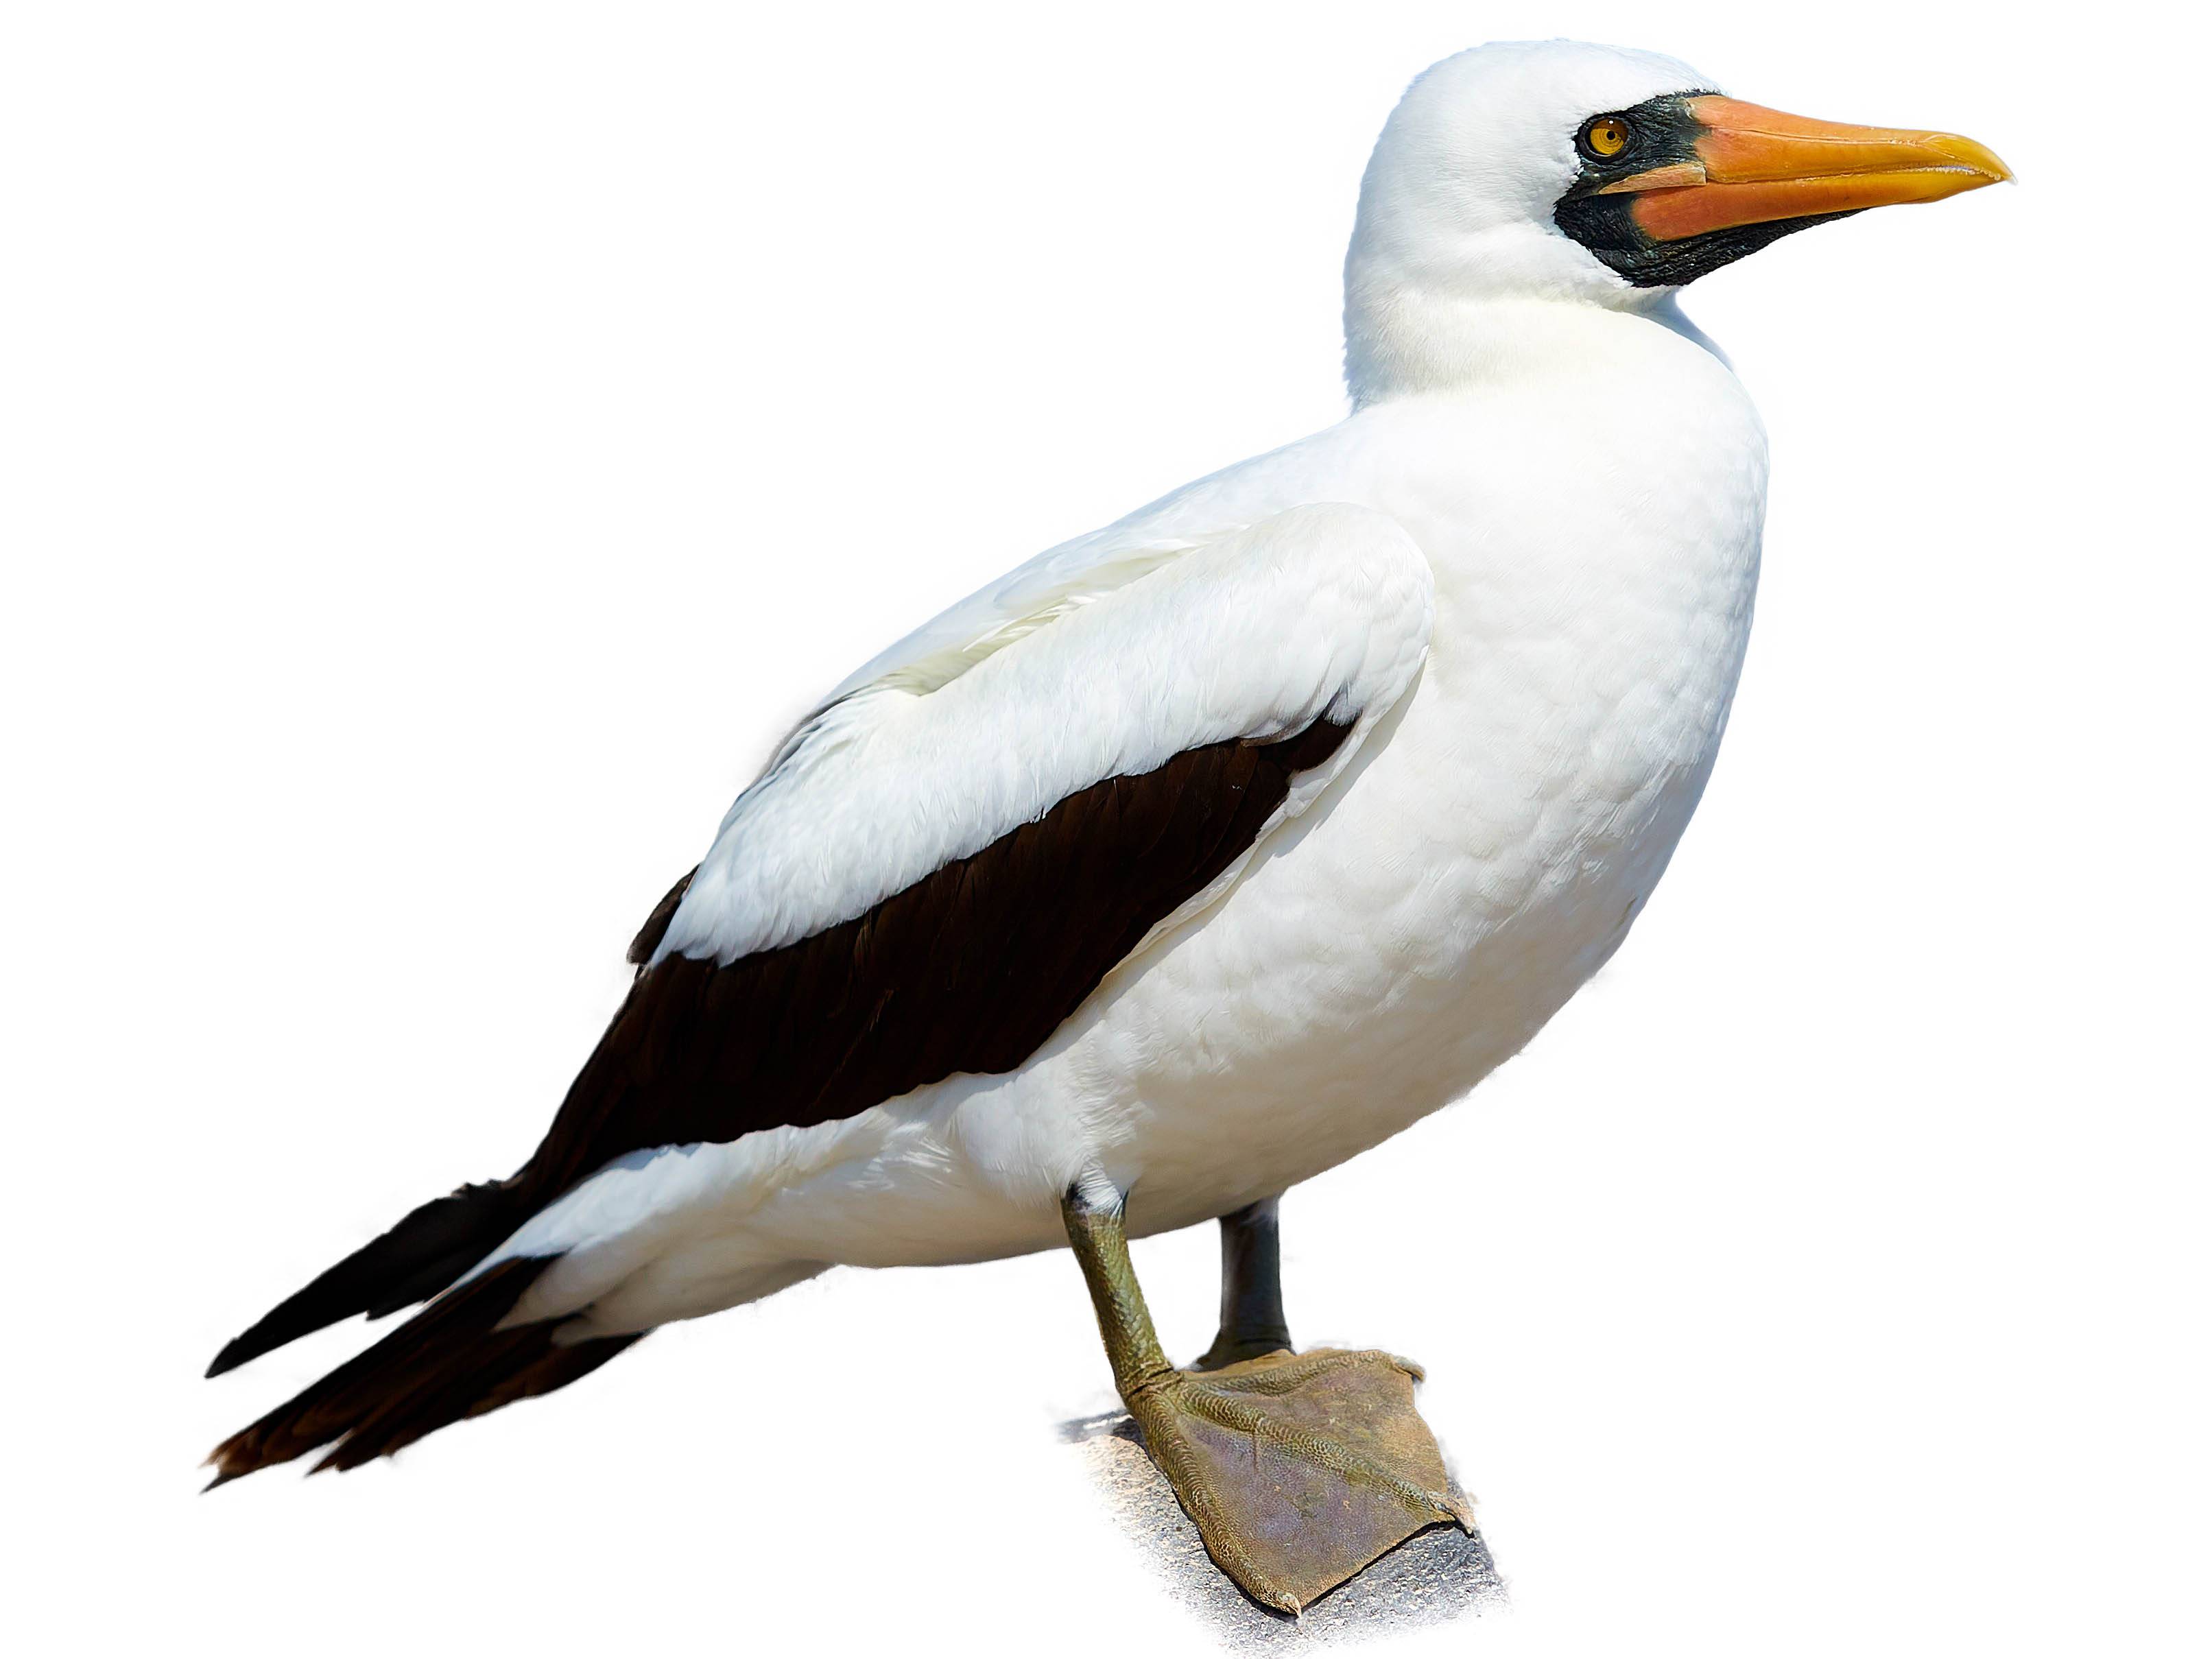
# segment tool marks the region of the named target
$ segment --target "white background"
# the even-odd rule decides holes
[[[1288,1294],[1300,1336],[1395,1346],[1430,1366],[1425,1401],[1514,1591],[1515,1608],[1407,1642],[1407,1652],[2201,1653],[2206,1501],[2203,319],[2208,190],[2200,54],[2174,14],[2110,5],[2069,35],[1990,6],[1149,4],[1107,8],[178,5],[18,7],[0,46],[8,1077],[9,1626],[23,1652],[1206,1651],[1109,1526],[1054,1425],[1110,1402],[1090,1312],[1064,1254],[967,1270],[836,1274],[757,1309],[663,1334],[591,1381],[342,1480],[270,1474],[202,1501],[194,1466],[209,1444],[359,1346],[349,1327],[206,1384],[204,1360],[254,1314],[418,1200],[526,1152],[621,990],[621,948],[791,715],[893,635],[992,573],[1197,474],[1337,418],[1337,274],[1365,150],[1402,83],[1435,57],[1486,38],[1568,33],[1668,50],[1755,100],[1836,118],[1943,125],[1990,143],[2021,184],[1793,237],[1690,292],[1768,416],[1776,465],[1760,617],[1727,751],[1667,885],[1615,965],[1478,1096],[1286,1201]],[[1188,1354],[1211,1334],[1214,1239],[1198,1231],[1138,1249],[1170,1343]]]

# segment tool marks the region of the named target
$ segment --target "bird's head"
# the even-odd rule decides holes
[[[1355,393],[1360,390],[1363,351],[1404,354],[1417,343],[1398,337],[1430,323],[1445,326],[1451,308],[1503,299],[1577,301],[1623,310],[1647,307],[1675,289],[1796,230],[1875,206],[1936,200],[2011,177],[2008,168],[1981,143],[1946,133],[1847,125],[1792,116],[1724,95],[1691,66],[1653,53],[1567,41],[1486,45],[1443,60],[1417,78],[1389,118],[1365,173],[1347,270],[1347,322]]]

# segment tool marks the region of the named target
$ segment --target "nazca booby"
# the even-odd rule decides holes
[[[1877,204],[1937,199],[2009,176],[1982,146],[1948,134],[1836,126],[1734,100],[1684,64],[1644,52],[1556,42],[1489,46],[1448,58],[1417,79],[1388,121],[1364,177],[1346,269],[1347,418],[1046,552],[940,615],[845,679],[787,738],[633,943],[634,985],[537,1151],[515,1175],[430,1201],[271,1311],[220,1354],[218,1372],[344,1316],[430,1306],[216,1450],[217,1483],[332,1443],[323,1464],[349,1468],[454,1420],[575,1381],[656,1326],[750,1302],[836,1265],[958,1263],[1073,1243],[1092,1293],[1118,1385],[1218,1564],[1263,1603],[1294,1610],[1410,1531],[1457,1513],[1400,1361],[1356,1352],[1288,1357],[1274,1252],[1274,1197],[1461,1096],[1525,1042],[1618,947],[1663,872],[1714,763],[1752,620],[1767,470],[1762,425],[1728,364],[1675,307],[1679,287],[1793,230]],[[1224,1327],[1200,1368],[1168,1364],[1127,1265],[1126,1237],[1223,1218]]]

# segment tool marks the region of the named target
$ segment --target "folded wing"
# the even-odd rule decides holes
[[[1109,574],[1139,573],[1099,593],[1066,580],[1045,597],[1045,622],[997,613],[981,641],[928,640],[933,676],[949,658],[960,672],[923,691],[909,663],[896,662],[810,718],[729,813],[710,851],[639,938],[640,976],[525,1175],[548,1199],[624,1153],[842,1117],[957,1073],[999,1073],[1018,1067],[1149,935],[1218,896],[1273,828],[1315,798],[1408,686],[1425,652],[1431,586],[1425,561],[1396,523],[1363,507],[1302,507],[1157,559],[1120,553]]]
[[[1396,522],[1364,507],[1316,504],[1179,543],[1109,544],[1082,562],[1046,560],[927,626],[808,718],[732,807],[702,862],[657,908],[632,949],[640,971],[530,1162],[512,1176],[432,1201],[278,1307],[218,1358],[218,1370],[354,1312],[385,1312],[428,1297],[491,1261],[558,1254],[574,1244],[557,1200],[601,1168],[634,1153],[846,1117],[951,1075],[1015,1070],[1147,939],[1214,903],[1278,827],[1318,798],[1410,685],[1425,653],[1432,582],[1424,557]]]

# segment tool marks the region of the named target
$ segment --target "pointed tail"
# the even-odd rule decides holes
[[[566,1385],[595,1370],[638,1340],[635,1334],[556,1345],[551,1321],[499,1328],[525,1291],[556,1258],[514,1258],[495,1265],[219,1446],[208,1461],[217,1470],[210,1489],[336,1442],[315,1468],[348,1469],[396,1451],[441,1427]]]
[[[221,1351],[205,1374],[216,1376],[301,1336],[359,1313],[378,1318],[439,1293],[496,1249],[527,1217],[520,1181],[471,1184],[418,1207],[385,1233],[346,1257],[281,1303]]]

